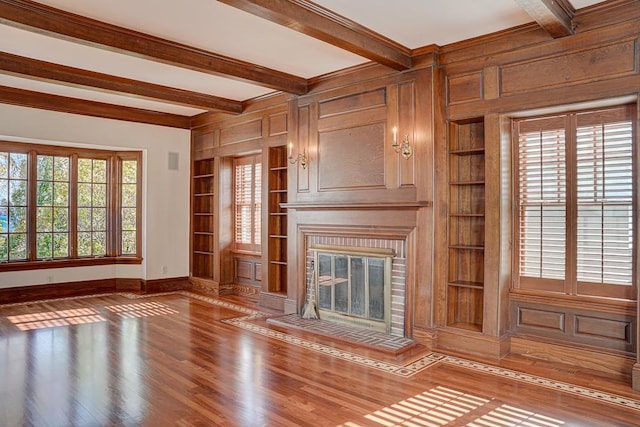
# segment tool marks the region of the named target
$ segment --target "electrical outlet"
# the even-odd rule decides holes
[[[162,274],[167,274],[168,269],[167,266],[162,266]]]
[[[48,275],[47,278],[47,283],[53,283],[54,279],[54,276],[52,275]]]

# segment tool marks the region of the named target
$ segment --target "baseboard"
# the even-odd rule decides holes
[[[0,304],[16,303],[40,300],[80,296],[113,292],[134,292],[155,293],[191,289],[191,285],[187,277],[178,277],[155,280],[147,280],[131,278],[117,278],[81,281],[17,287],[0,289]]]
[[[147,293],[169,292],[171,291],[188,290],[192,287],[188,277],[175,277],[173,278],[165,278],[161,279],[147,280],[143,281],[142,286],[142,290]]]
[[[425,346],[426,348],[431,349],[435,348],[437,341],[437,331],[432,329],[423,329],[418,327],[414,327],[412,339],[418,343]]]
[[[191,285],[192,290],[214,295],[220,295],[219,283],[215,281],[196,277],[189,277],[189,281]]]
[[[239,283],[233,283],[233,294],[254,299],[258,299],[260,294],[261,290],[259,286],[247,284]]]
[[[531,339],[524,337],[513,336],[511,339],[511,353],[538,359],[557,362],[585,368],[592,369],[607,373],[627,376],[638,375],[638,387],[640,387],[640,366],[636,369],[634,365],[635,359],[629,356],[594,349],[582,348],[574,346],[564,345]]]
[[[436,341],[436,348],[449,349],[454,351],[496,359],[500,359],[509,353],[510,345],[509,337],[506,336],[501,338],[488,336],[477,333],[469,332],[465,330],[452,328],[443,328],[437,330]]]
[[[72,282],[17,287],[0,289],[0,304],[15,303],[58,298],[71,297],[102,293],[117,291],[117,279],[107,279],[91,280]]]
[[[265,292],[261,292],[259,298],[259,306],[280,311],[284,311],[284,302],[287,294],[273,293]]]

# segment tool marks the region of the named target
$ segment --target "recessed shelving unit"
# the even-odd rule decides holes
[[[448,226],[447,242],[448,246],[447,304],[447,326],[481,332],[483,325],[484,295],[485,200],[485,159],[484,126],[483,120],[461,123],[451,123],[449,128],[448,157],[449,181]]]
[[[214,275],[214,192],[215,185],[214,166],[214,159],[195,160],[193,163],[192,178],[193,202],[192,211],[192,276],[200,278],[212,279]]]
[[[268,292],[286,294],[287,290],[287,215],[286,208],[282,208],[281,204],[287,202],[287,159],[285,146],[269,147],[268,195],[268,270]]]

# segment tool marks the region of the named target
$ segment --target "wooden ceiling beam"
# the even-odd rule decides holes
[[[218,0],[224,3],[260,17],[279,24],[379,63],[401,71],[411,68],[412,64],[411,53],[409,49],[357,23],[335,13],[308,0]]]
[[[46,34],[52,36],[114,51],[133,56],[201,72],[230,78],[298,95],[305,94],[308,90],[308,81],[304,78],[181,44],[60,10],[29,0],[0,0],[0,23]]]
[[[0,103],[82,115],[89,116],[157,125],[185,129],[191,129],[191,120],[190,116],[185,116],[142,109],[79,99],[49,94],[4,86],[0,86]]]
[[[538,24],[554,38],[559,38],[574,34],[575,30],[573,19],[575,15],[575,8],[566,0],[515,0]]]
[[[0,52],[0,72],[8,73],[33,78],[50,82],[60,82],[76,87],[87,87],[100,89],[112,93],[128,95],[190,107],[207,110],[219,110],[225,112],[237,114],[242,112],[243,106],[241,102],[215,96],[139,81],[42,61],[2,52]]]

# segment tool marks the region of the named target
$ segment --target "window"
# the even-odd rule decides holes
[[[518,195],[517,244],[520,288],[571,294],[633,299],[634,233],[634,176],[633,109],[628,106],[604,110],[572,113],[558,116],[527,119],[514,122],[518,140]]]
[[[256,252],[260,252],[261,235],[261,155],[255,155],[234,159],[234,203],[235,219],[234,224],[236,249],[245,250]]]
[[[59,267],[120,262],[140,262],[139,240],[140,230],[140,168],[141,156],[139,152],[116,152],[4,142],[0,142],[0,271],[46,267],[51,267],[53,262]]]

